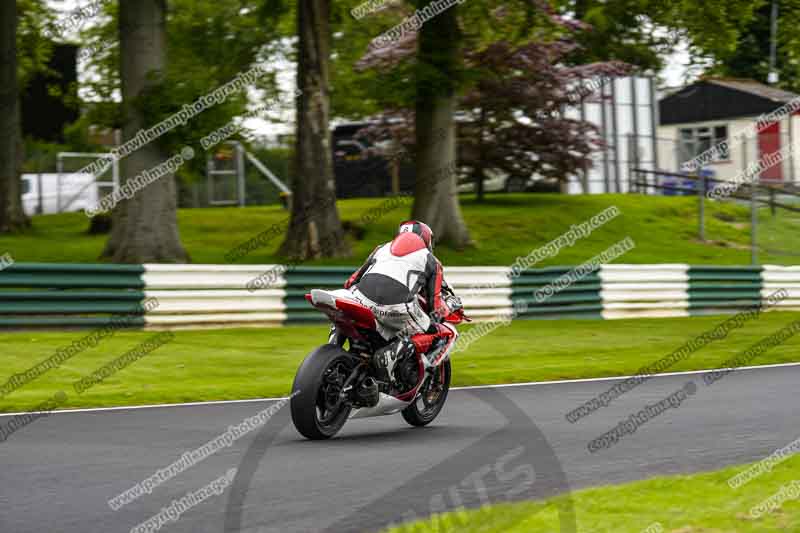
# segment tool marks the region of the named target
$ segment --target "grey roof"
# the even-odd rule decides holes
[[[777,102],[788,102],[800,96],[800,95],[787,91],[763,84],[754,80],[746,79],[724,78],[710,78],[700,80],[710,83],[736,90],[748,93]]]

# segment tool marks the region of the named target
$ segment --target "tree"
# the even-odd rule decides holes
[[[22,162],[22,145],[17,53],[17,32],[18,16],[16,0],[6,0],[0,3],[0,232],[15,232],[29,225],[29,221],[25,215],[22,207],[20,173]]]
[[[636,66],[642,71],[658,72],[663,65],[663,61],[675,44],[675,37],[667,32],[653,32],[652,21],[646,14],[650,11],[649,0],[570,0],[565,7],[573,13],[575,18],[591,26],[591,31],[581,32],[575,36],[579,45],[567,58],[570,63],[576,65],[609,60],[618,60]]]
[[[461,33],[457,16],[458,6],[454,6],[425,23],[420,30],[417,60],[417,101],[415,111],[415,125],[417,154],[415,192],[411,218],[424,221],[431,227],[438,242],[446,243],[458,250],[470,244],[470,236],[460,208],[456,186],[456,139],[455,112],[457,107],[458,87],[461,75]]]
[[[564,117],[563,108],[575,105],[613,77],[628,74],[631,66],[618,62],[605,62],[574,66],[563,65],[559,62],[578,46],[570,39],[564,38],[558,41],[545,43],[536,41],[517,46],[501,40],[483,49],[468,53],[468,63],[481,72],[478,82],[461,98],[460,107],[464,119],[459,136],[460,153],[459,167],[475,178],[479,201],[482,197],[484,173],[488,169],[500,169],[510,176],[526,177],[534,175],[566,182],[566,177],[591,166],[591,154],[603,146],[594,126],[588,122]]]
[[[297,86],[301,93],[296,102],[296,143],[292,203],[292,210],[286,239],[282,244],[280,253],[297,260],[303,260],[321,257],[350,256],[350,249],[345,239],[335,200],[336,196],[329,125],[329,78],[330,34],[329,25],[330,9],[329,0],[298,0],[297,12],[298,52]]]
[[[627,62],[653,74],[659,71],[669,53],[679,44],[688,44],[691,60],[687,75],[693,75],[697,70],[707,68],[710,59],[714,61],[730,57],[731,52],[741,44],[743,53],[748,51],[750,43],[742,40],[757,13],[769,12],[770,0],[626,0],[556,0],[559,10],[593,26],[594,30],[577,36],[581,47],[569,58],[572,65],[594,61],[617,60]],[[794,16],[789,17],[785,42],[788,50],[790,42],[798,43],[793,23],[797,21],[797,0],[780,0]]]
[[[580,48],[575,39],[592,29],[588,24],[560,17],[546,2],[532,2],[523,9],[493,8],[477,5],[475,12],[465,12],[463,26],[477,29],[465,39],[463,50],[452,65],[422,64],[424,30],[446,14],[427,22],[419,39],[419,52],[416,56],[418,87],[426,88],[447,87],[456,95],[456,105],[447,113],[458,114],[458,172],[464,177],[470,176],[476,179],[478,198],[482,200],[484,172],[490,169],[499,169],[511,176],[526,178],[532,174],[562,180],[591,164],[590,154],[603,145],[591,123],[564,118],[563,108],[577,103],[591,92],[591,87],[612,77],[629,73],[630,66],[620,62],[598,62],[574,66],[566,64],[568,58]],[[410,127],[415,115],[401,111],[391,111],[383,114],[385,121],[364,133],[375,136],[382,127],[388,129],[396,141],[402,144],[417,144],[417,161],[424,160],[420,153],[446,154],[437,164],[437,183],[450,165],[447,135],[438,135],[448,131],[449,124],[442,123],[434,126],[435,135],[409,143],[414,134]],[[387,50],[372,51],[363,58],[361,66],[393,68],[399,60],[414,54],[410,38]],[[444,38],[431,47],[440,58],[445,56],[448,45],[457,41],[432,25],[431,31]],[[455,191],[449,189],[442,201],[455,202]],[[417,106],[416,120],[417,128],[425,121]],[[429,188],[432,181],[423,175],[421,188]],[[445,139],[445,147],[438,143],[440,137]]]
[[[188,256],[180,241],[177,222],[175,174],[170,172],[144,187],[129,199],[118,203],[113,212],[112,232],[102,255],[115,262],[128,263],[163,262],[176,263],[188,261]],[[161,81],[166,65],[166,0],[119,0],[120,73],[123,104],[123,140],[127,141],[134,138],[139,130],[150,127],[143,110],[137,103],[137,99]],[[161,164],[173,154],[164,154],[158,143],[150,142],[124,158],[121,163],[122,185]]]
[[[738,36],[735,47],[725,53],[715,54],[716,64],[710,69],[709,74],[753,79],[766,83],[770,68],[771,26],[772,2],[763,2],[755,12],[754,16]],[[796,30],[800,21],[800,2],[796,0],[778,0],[778,22],[776,44],[776,70],[779,74],[778,86],[794,92],[800,92],[800,62],[798,58],[800,47],[800,37]]]
[[[455,115],[459,92],[463,82],[462,49],[463,34],[459,25],[458,6],[454,5],[424,23],[418,32],[405,33],[400,39],[388,45],[378,45],[380,38],[375,40],[368,51],[356,65],[360,69],[377,68],[385,71],[395,69],[407,59],[414,60],[410,73],[415,88],[413,137],[415,146],[416,178],[412,218],[422,220],[432,228],[438,242],[447,244],[456,249],[462,249],[472,243],[461,211],[456,186],[456,138]],[[415,5],[421,8],[428,2],[415,0]],[[389,116],[393,111],[384,114]]]

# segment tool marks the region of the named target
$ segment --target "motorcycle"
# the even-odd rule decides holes
[[[317,348],[304,359],[295,376],[290,403],[292,420],[298,431],[308,439],[316,440],[332,438],[350,418],[363,418],[401,413],[406,422],[414,426],[424,426],[432,422],[440,412],[447,398],[451,379],[450,354],[458,335],[454,325],[469,320],[461,307],[444,317],[432,317],[443,335],[437,338],[424,353],[414,353],[401,358],[387,367],[375,364],[375,360],[396,349],[403,336],[402,332],[388,341],[379,333],[377,320],[372,310],[349,296],[347,290],[330,291],[314,289],[304,297],[312,306],[326,315],[332,323],[328,343]],[[424,310],[427,304],[422,297],[417,297]]]

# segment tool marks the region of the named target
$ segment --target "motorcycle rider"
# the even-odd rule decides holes
[[[385,369],[391,376],[394,363],[413,353],[425,354],[433,347],[440,346],[442,342],[454,342],[457,336],[455,329],[442,324],[444,318],[463,307],[461,302],[444,280],[442,265],[433,253],[434,236],[429,226],[420,221],[410,220],[400,223],[397,236],[390,242],[380,245],[372,252],[362,267],[352,274],[344,286],[356,300],[371,309],[377,320],[379,333],[387,340],[399,335],[399,339],[376,353],[375,362],[377,367]],[[427,313],[418,302],[417,295],[423,296],[428,308]]]

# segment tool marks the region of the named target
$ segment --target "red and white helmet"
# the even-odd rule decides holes
[[[399,227],[398,234],[407,233],[414,233],[421,237],[429,251],[433,251],[433,233],[429,226],[422,222],[413,220],[401,222]]]

